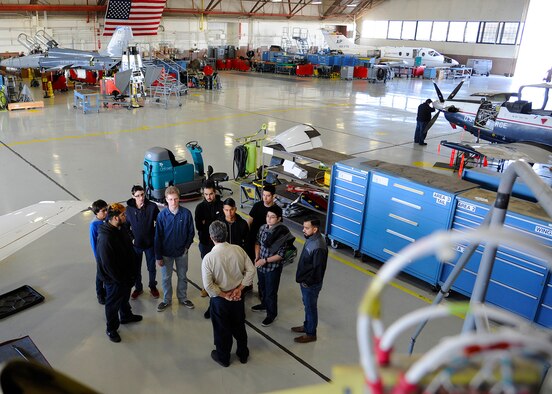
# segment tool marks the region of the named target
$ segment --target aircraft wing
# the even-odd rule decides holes
[[[455,149],[472,154],[479,154],[491,158],[502,160],[522,160],[529,163],[552,164],[552,150],[551,148],[534,144],[520,142],[505,144],[477,144],[455,143],[445,141],[441,141],[441,145],[446,146],[452,149]]]
[[[506,144],[493,144],[477,146],[473,148],[485,156],[497,159],[512,160],[522,160],[531,163],[552,164],[552,151],[545,147],[519,142]]]
[[[0,216],[0,262],[22,248],[46,234],[68,219],[81,212],[89,207],[90,202],[74,201],[43,201],[38,203],[16,211]]]

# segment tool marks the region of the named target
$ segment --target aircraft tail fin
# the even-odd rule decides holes
[[[107,47],[106,51],[102,52],[101,51],[101,55],[106,56],[118,58],[122,57],[123,53],[127,48],[131,40],[133,39],[132,28],[128,26],[120,26],[116,28],[116,29]]]
[[[349,39],[341,34],[333,33],[327,32],[329,31],[322,29],[322,33],[330,49],[331,50],[335,50],[354,49],[356,45]]]

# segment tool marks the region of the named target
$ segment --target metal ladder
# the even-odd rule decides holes
[[[177,99],[178,106],[182,105],[180,97],[187,94],[187,85],[180,80],[181,73],[185,69],[174,61],[166,60],[154,59],[152,60],[143,61],[144,67],[163,67],[159,78],[148,88],[151,102],[162,105],[167,109],[172,95]],[[167,70],[171,70],[176,72],[177,78],[173,77]]]

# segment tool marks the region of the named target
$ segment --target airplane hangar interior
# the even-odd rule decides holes
[[[432,0],[0,0],[0,393],[353,393],[552,393],[552,109],[548,99],[552,83],[552,56],[546,44],[551,36],[549,0],[467,0],[461,3]]]

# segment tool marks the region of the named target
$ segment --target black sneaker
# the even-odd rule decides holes
[[[251,308],[252,311],[257,312],[265,312],[267,307],[262,304],[259,304],[252,307]]]
[[[274,318],[270,317],[266,317],[262,322],[261,324],[263,327],[267,327],[271,325],[276,320],[275,316]]]
[[[142,321],[143,319],[142,315],[137,315],[133,314],[123,319],[122,318],[120,322],[121,324],[125,324]]]
[[[216,350],[212,350],[211,354],[211,358],[216,362],[223,367],[228,367],[230,363],[228,362],[223,362],[219,359],[218,354]]]
[[[106,333],[110,340],[111,341],[115,343],[117,343],[121,342],[121,338],[117,331],[106,331]]]
[[[106,301],[105,296],[98,296],[97,299],[98,299],[98,303],[101,305],[105,305]]]
[[[237,355],[240,362],[240,363],[245,364],[247,363],[249,354],[238,355],[238,353],[235,354]]]
[[[211,317],[210,313],[210,309],[209,309],[205,311],[204,314],[204,318],[206,319],[210,319]]]

